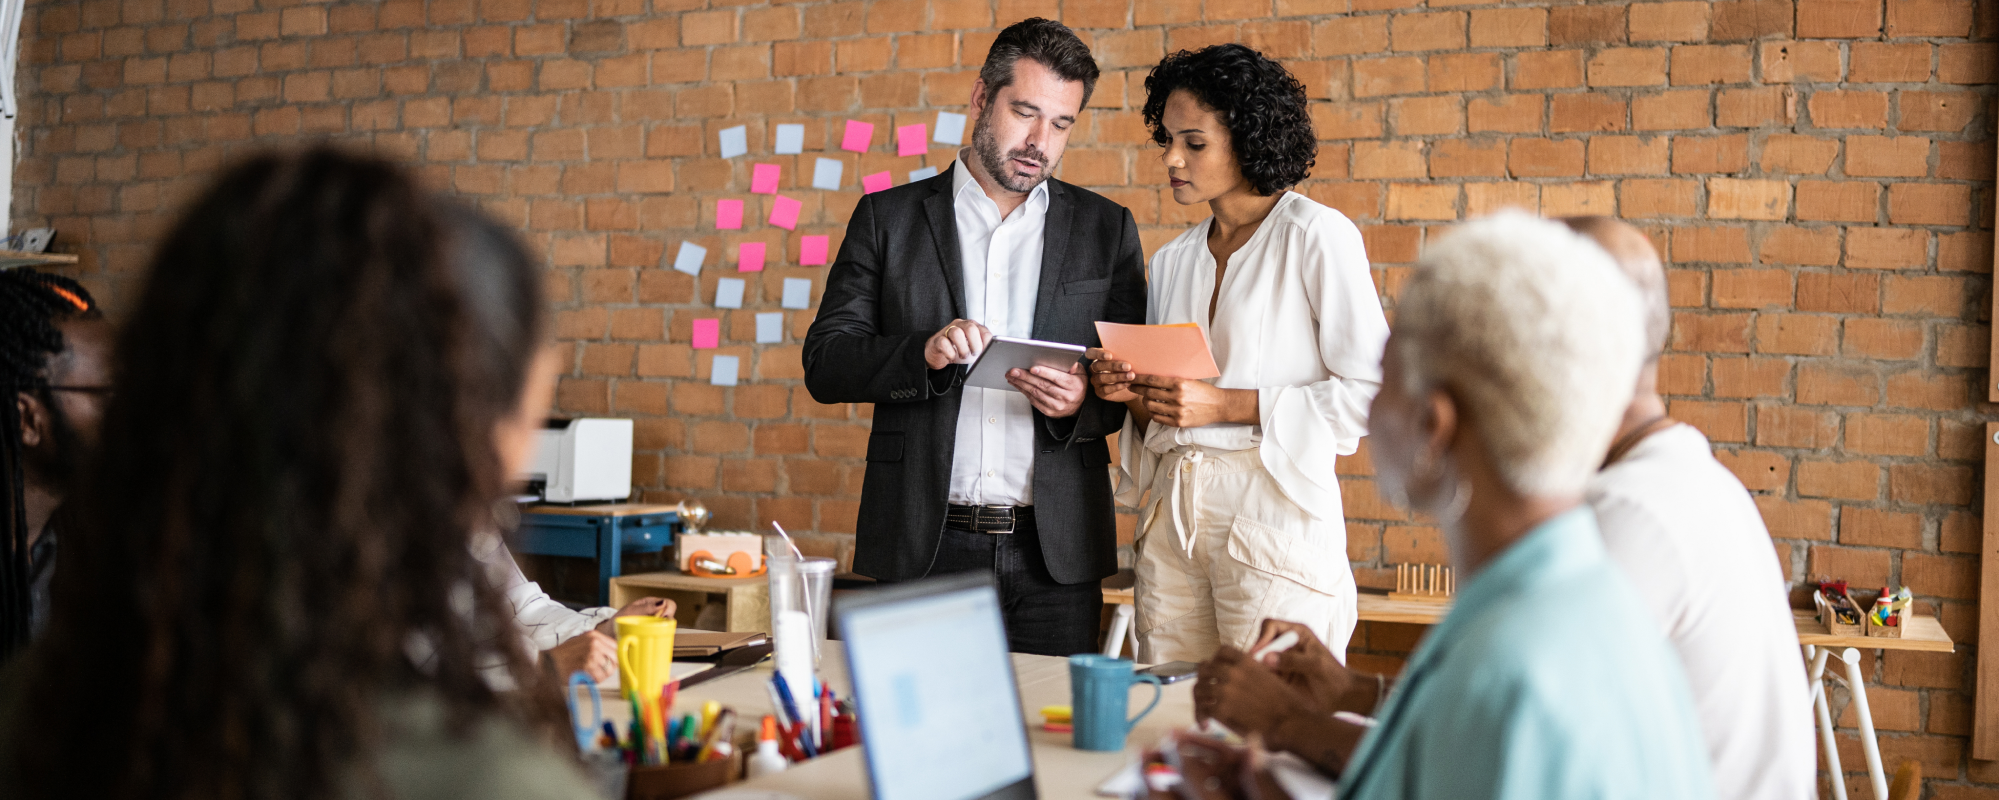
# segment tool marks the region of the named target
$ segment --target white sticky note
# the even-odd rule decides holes
[[[957,113],[939,111],[932,140],[939,143],[958,145],[962,145],[967,116]]]
[[[774,153],[779,154],[802,154],[804,138],[804,126],[800,124],[781,124],[776,127]]]
[[[680,271],[689,275],[698,276],[705,259],[706,249],[691,242],[683,241],[678,251],[673,265],[675,270]]]
[[[727,386],[737,386],[740,365],[739,358],[735,356],[717,355],[713,357],[710,381],[712,385]]]
[[[908,180],[912,183],[933,177],[939,174],[938,168],[929,166],[908,172]]]
[[[784,316],[782,312],[766,312],[756,314],[756,343],[777,343],[783,340],[783,320]]]
[[[736,278],[723,278],[718,280],[716,288],[716,295],[714,303],[717,308],[739,309],[743,307],[746,285],[744,280]]]
[[[812,284],[811,279],[791,278],[785,278],[783,284],[781,307],[787,309],[806,309],[810,307]]]
[[[812,184],[814,188],[830,190],[838,190],[841,186],[844,166],[842,162],[836,159],[816,158]]]
[[[720,154],[722,158],[731,158],[747,154],[748,150],[747,145],[746,126],[740,125],[724,129],[719,132]]]

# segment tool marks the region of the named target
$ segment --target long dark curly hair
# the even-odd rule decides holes
[[[469,537],[490,522],[506,483],[493,435],[500,420],[516,412],[544,324],[538,269],[510,234],[485,217],[421,190],[407,171],[378,160],[320,147],[296,154],[259,156],[229,170],[195,202],[161,245],[118,346],[118,393],[107,409],[99,459],[85,484],[79,536],[66,534],[50,630],[27,658],[29,697],[15,735],[27,798],[327,798],[386,792],[370,765],[382,733],[380,706],[419,690],[439,700],[454,732],[495,715],[527,720],[536,715],[490,688],[478,668],[501,659],[517,685],[546,688],[511,637],[511,608],[472,557]]]
[[[50,389],[48,372],[52,361],[69,347],[58,324],[64,320],[102,317],[95,300],[85,288],[69,278],[25,268],[0,270],[0,663],[4,663],[28,642],[31,626],[30,552],[24,491],[28,458],[22,439],[17,396],[24,393],[35,398],[54,415],[62,412]]]
[[[1145,79],[1147,98],[1141,113],[1154,142],[1164,147],[1172,142],[1172,134],[1163,127],[1162,117],[1168,98],[1174,90],[1187,90],[1205,108],[1216,112],[1228,129],[1232,151],[1246,180],[1259,195],[1270,196],[1304,181],[1315,164],[1317,145],[1304,85],[1279,63],[1244,45],[1231,43],[1167,55]]]

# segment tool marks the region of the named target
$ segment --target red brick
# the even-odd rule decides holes
[[[1808,181],[1797,183],[1797,216],[1798,220],[1865,222],[1875,222],[1879,216],[1879,185],[1871,182],[1849,181]]]
[[[1624,129],[1628,106],[1623,100],[1594,93],[1584,94],[1556,94],[1551,99],[1549,131],[1557,133],[1574,132],[1617,131]],[[1658,142],[1663,151],[1664,139]]]
[[[1646,94],[1633,99],[1631,103],[1632,127],[1637,130],[1673,130],[1706,128],[1712,123],[1711,92],[1705,89],[1689,89]]]
[[[1831,505],[1825,501],[1811,500],[1788,501],[1780,498],[1759,495],[1754,498],[1772,538],[1826,540],[1831,539]]]
[[[1882,389],[1879,376],[1870,369],[1862,369],[1855,367],[1808,364],[1799,367],[1797,387],[1797,402],[1809,405],[1837,405],[1871,407],[1880,402]]]
[[[1849,80],[1856,83],[1924,83],[1931,75],[1931,47],[1925,42],[1855,42],[1850,46],[1851,62]]]
[[[1813,94],[1808,104],[1814,126],[1823,129],[1856,129],[1883,130],[1887,128],[1888,96],[1885,92],[1863,91],[1818,91]]]
[[[1755,39],[1773,36],[1787,37],[1792,33],[1793,5],[1789,0],[1725,0],[1711,4],[1712,21],[1710,27],[1710,38],[1717,41]]]
[[[1869,38],[1879,35],[1882,27],[1882,0],[1797,0],[1797,35],[1801,38]]]
[[[1909,463],[1892,465],[1890,469],[1891,498],[1899,502],[1922,504],[1937,503],[1966,506],[1974,495],[1972,468],[1963,466]]]
[[[1574,50],[1554,51],[1526,51],[1515,54],[1513,77],[1509,88],[1519,90],[1566,88],[1581,86],[1583,78],[1582,52]]]
[[[1610,48],[1598,52],[1588,61],[1586,72],[1589,85],[1593,87],[1623,87],[1663,85],[1666,81],[1666,50],[1662,48]]]
[[[1853,586],[1886,586],[1890,579],[1890,565],[1889,552],[1882,550],[1848,548],[1828,545],[1812,545],[1807,564],[1807,574],[1813,581],[1822,576],[1846,580]]]
[[[1875,313],[1880,306],[1880,280],[1877,275],[1866,273],[1833,274],[1813,272],[1798,273],[1795,308],[1800,311],[1869,314]]]
[[[1854,413],[1847,416],[1845,449],[1849,452],[1868,455],[1919,456],[1926,454],[1929,438],[1928,420],[1915,415]]]
[[[1786,360],[1778,358],[1717,357],[1712,360],[1713,392],[1714,397],[1753,398],[1780,398],[1788,396],[1787,383],[1791,367]]]
[[[1816,450],[1831,447],[1836,439],[1838,428],[1838,417],[1836,413],[1782,405],[1758,405],[1757,409],[1755,442],[1758,446],[1799,448]]]
[[[1749,82],[1752,62],[1751,50],[1748,45],[1682,45],[1672,49],[1671,81],[1673,85],[1728,84]]]
[[[1748,450],[1732,451],[1717,448],[1715,457],[1736,476],[1750,492],[1764,492],[1781,491],[1788,485],[1790,478],[1789,460],[1785,456],[1761,450]]]
[[[1903,131],[1961,132],[1983,105],[1976,95],[1958,92],[1901,91],[1896,93],[1899,114],[1897,128]]]
[[[1550,43],[1555,45],[1617,43],[1625,41],[1628,32],[1624,6],[1585,5],[1554,8],[1550,10],[1548,28]]]
[[[1850,357],[1883,360],[1911,360],[1920,356],[1923,350],[1923,330],[1919,324],[1901,320],[1854,318],[1845,321],[1842,353]]]
[[[1926,262],[1929,235],[1925,231],[1913,229],[1855,227],[1847,229],[1845,265],[1850,268],[1873,269],[1904,269],[1920,267]]]
[[[1837,42],[1821,41],[1778,41],[1761,43],[1758,47],[1763,81],[1773,83],[1800,81],[1813,81],[1825,83],[1838,83],[1843,77],[1841,49]]]
[[[1896,183],[1891,185],[1889,195],[1889,222],[1900,225],[1935,225],[1964,226],[1970,223],[1972,204],[1971,187],[1963,184]]]
[[[1709,216],[1718,219],[1781,220],[1787,216],[1790,197],[1790,186],[1782,181],[1726,178],[1710,178],[1708,182],[1709,199],[1708,204]]]
[[[1717,270],[1712,272],[1714,306],[1720,308],[1742,308],[1787,307],[1792,303],[1791,274],[1783,270],[1753,269]]]

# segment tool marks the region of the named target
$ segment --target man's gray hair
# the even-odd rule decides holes
[[[1600,247],[1558,223],[1513,211],[1459,224],[1425,252],[1397,302],[1394,329],[1387,358],[1395,359],[1404,381],[1402,388],[1415,398],[1441,387],[1459,403],[1462,416],[1476,420],[1482,441],[1507,485],[1520,494],[1542,496],[1579,495],[1599,466],[1631,398],[1644,355],[1643,316],[1637,291]]]

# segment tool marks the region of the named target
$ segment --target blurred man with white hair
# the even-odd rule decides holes
[[[1664,267],[1649,240],[1633,226],[1607,217],[1574,217],[1561,221],[1603,247],[1640,291],[1645,332],[1645,363],[1602,470],[1591,481],[1586,496],[1597,517],[1608,550],[1659,620],[1686,673],[1706,743],[1718,797],[1734,800],[1799,800],[1816,794],[1816,758],[1812,748],[1810,701],[1782,570],[1760,512],[1739,480],[1713,457],[1711,445],[1699,430],[1671,419],[1657,389],[1658,360],[1668,338],[1670,316]]]
[[[1428,250],[1401,294],[1384,361],[1384,384],[1371,409],[1374,461],[1385,493],[1440,520],[1461,585],[1451,611],[1421,643],[1384,699],[1381,677],[1348,672],[1334,662],[1309,675],[1286,669],[1286,662],[1324,649],[1308,636],[1292,651],[1275,656],[1276,670],[1227,647],[1202,666],[1196,712],[1341,775],[1340,798],[1700,798],[1714,795],[1708,764],[1681,669],[1636,592],[1610,560],[1583,495],[1617,429],[1644,360],[1639,299],[1602,250],[1557,223],[1509,212],[1463,224]],[[1331,714],[1335,709],[1372,713],[1378,722],[1369,728]]]

